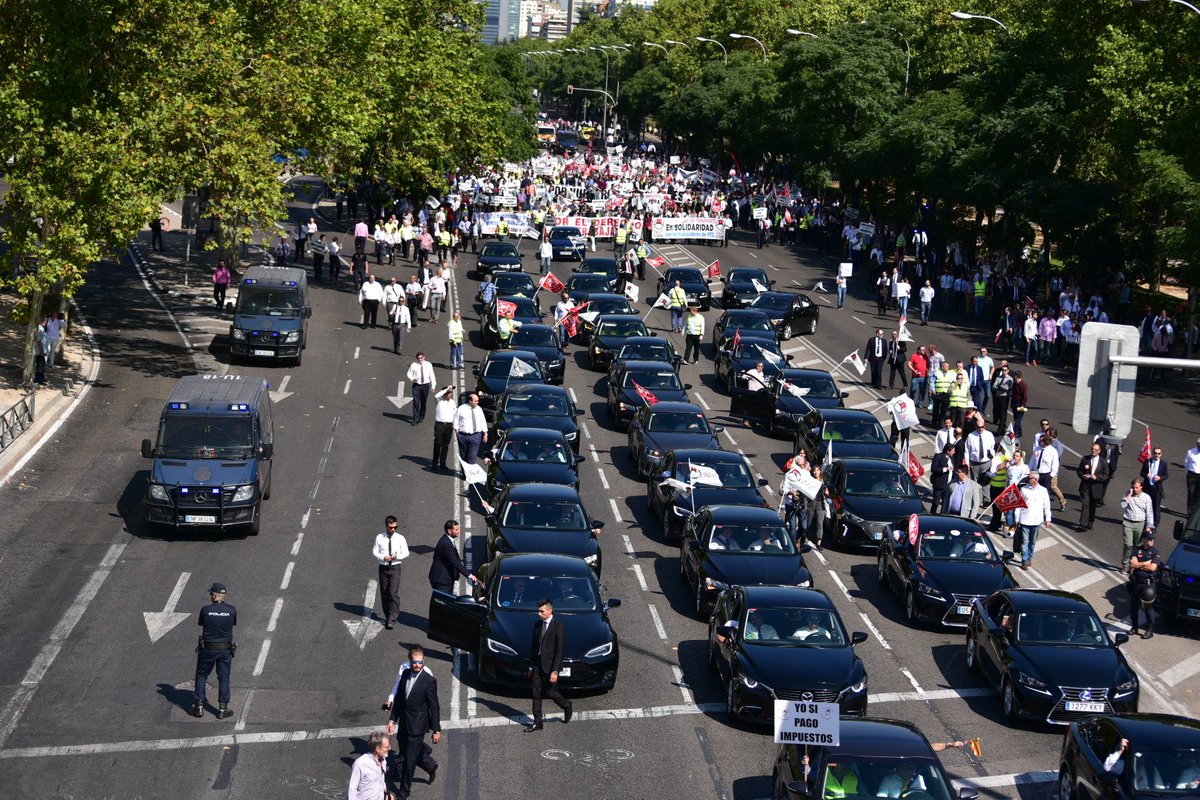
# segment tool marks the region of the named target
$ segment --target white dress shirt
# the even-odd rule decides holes
[[[485,433],[487,429],[487,424],[482,408],[465,403],[459,406],[454,417],[455,430],[460,434],[469,435],[477,433]]]
[[[950,428],[940,428],[935,436],[935,453],[940,453],[944,452],[946,445],[956,441],[954,429],[952,425]]]
[[[405,326],[405,328],[410,330],[412,326],[411,321],[411,314],[406,304],[398,304],[394,305],[390,314],[389,318],[392,323]]]
[[[358,297],[360,303],[365,300],[369,300],[382,301],[384,297],[383,285],[377,281],[366,281],[361,286]]]
[[[1048,524],[1052,521],[1050,496],[1046,488],[1040,485],[1035,488],[1027,485],[1020,490],[1027,507],[1015,510],[1017,524],[1032,526]]]
[[[407,372],[407,377],[413,384],[428,384],[432,385],[435,382],[433,368],[428,362],[415,361],[409,368]]]
[[[385,797],[387,792],[386,771],[376,758],[373,752],[367,752],[358,757],[354,762],[348,786],[348,800],[380,800]]]
[[[991,460],[995,453],[995,439],[993,434],[986,429],[971,432],[965,439],[967,461],[973,464]]]
[[[1050,474],[1052,478],[1057,476],[1060,466],[1060,460],[1057,450],[1052,446],[1044,448],[1039,448],[1035,450],[1031,463],[1031,468],[1042,474]]]
[[[398,533],[393,533],[389,536],[386,532],[377,535],[372,552],[381,566],[387,566],[399,564],[409,556],[409,549],[405,537]],[[396,556],[392,561],[385,561],[384,557],[388,555]]]
[[[385,286],[383,298],[385,303],[392,304],[397,303],[404,293],[403,286],[398,283],[392,284],[392,282]]]
[[[1200,474],[1200,446],[1187,451],[1185,458],[1185,467],[1188,472]]]
[[[457,405],[453,398],[438,399],[435,405],[435,422],[440,423],[452,423],[455,419],[457,409]]]

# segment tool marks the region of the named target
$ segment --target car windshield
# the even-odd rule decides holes
[[[243,285],[239,290],[238,295],[237,313],[245,315],[291,317],[298,314],[302,306],[299,291],[295,288],[268,288]]]
[[[589,304],[586,311],[600,314],[619,313],[627,313],[631,311],[628,301],[623,298],[589,298]]]
[[[948,800],[957,796],[939,762],[933,756],[927,759],[871,757],[838,754],[830,758],[823,779],[823,791],[815,796],[824,798],[857,796],[866,797],[903,797],[909,800]],[[849,787],[852,783],[855,788],[852,792]]]
[[[550,502],[509,502],[501,517],[501,524],[506,527],[543,529],[547,530],[580,531],[588,529],[587,520],[582,507],[578,502]]]
[[[799,376],[786,379],[797,391],[792,394],[813,399],[837,399],[839,395],[836,385],[830,376]],[[778,386],[781,393],[786,387],[782,383]]]
[[[609,320],[604,322],[598,327],[598,336],[605,336],[626,337],[646,334],[646,329],[641,320],[634,318],[624,320]]]
[[[655,412],[650,414],[647,430],[654,432],[703,433],[712,433],[704,414],[695,412]]]
[[[483,371],[484,376],[490,378],[521,378],[523,382],[535,381],[543,378],[539,362],[530,355],[530,361],[519,359],[533,369],[533,372],[521,375],[514,374],[514,359],[489,359]]]
[[[523,345],[542,347],[557,347],[557,341],[553,331],[546,329],[538,329],[528,330],[523,327],[517,329],[513,334],[511,342],[512,346],[517,347]]]
[[[500,462],[535,462],[559,464],[568,464],[568,456],[565,448],[561,442],[541,440],[527,441],[509,438],[504,444],[499,457]]]
[[[886,443],[887,439],[881,426],[874,420],[857,420],[853,421],[829,421],[824,423],[822,433],[822,439],[828,441],[842,441],[862,443]]]
[[[609,284],[608,278],[604,274],[584,273],[578,273],[571,278],[569,285],[570,290],[587,291],[602,291],[607,289]]]
[[[569,416],[569,404],[564,397],[551,394],[509,394],[504,405],[504,412],[508,414],[548,416]]]
[[[495,590],[494,604],[505,610],[522,611],[536,611],[539,602],[543,599],[548,599],[552,602],[555,613],[564,613],[596,611],[598,603],[595,589],[589,578],[577,576],[540,575],[503,575],[497,583]]]
[[[1065,611],[1034,611],[1017,613],[1016,630],[1017,640],[1021,643],[1043,645],[1106,645],[1108,641],[1101,624],[1094,614],[1081,613]]]
[[[846,474],[846,495],[905,498],[914,498],[918,496],[915,486],[907,474],[899,471],[864,469],[847,469]]]
[[[749,283],[753,280],[757,280],[764,285],[768,285],[768,279],[764,270],[752,269],[743,269],[732,270],[729,279],[732,282],[742,282]]]
[[[784,356],[776,343],[757,340],[743,340],[738,347],[737,357],[747,359],[764,360],[764,366],[770,366],[775,362],[781,362]],[[764,351],[776,357],[774,359],[764,356]]]
[[[845,630],[836,614],[827,609],[793,607],[751,608],[745,612],[739,625],[744,640],[766,645],[844,646],[846,642]]]
[[[626,373],[622,383],[622,387],[632,389],[634,382],[646,389],[661,389],[680,390],[682,386],[674,370],[662,370],[660,371],[631,371]]]
[[[1196,508],[1192,513],[1185,526],[1181,540],[1185,543],[1200,546],[1200,508]]]
[[[996,561],[997,556],[990,540],[982,530],[969,528],[964,530],[957,529],[930,531],[922,533],[918,547],[918,559],[948,559],[978,561]]]
[[[788,555],[796,553],[792,539],[785,527],[782,523],[761,525],[715,525],[711,528],[706,545],[709,551],[722,551],[752,554],[775,555]]]
[[[1195,795],[1200,786],[1200,751],[1193,749],[1138,751],[1135,744],[1132,762],[1133,770],[1133,785],[1135,790],[1150,791],[1167,795]]]
[[[733,462],[707,464],[702,461],[681,461],[676,465],[674,477],[678,480],[698,486],[733,489],[744,489],[753,487],[752,477],[744,463]]]
[[[168,458],[247,459],[254,456],[253,425],[250,417],[244,414],[224,416],[181,414],[172,414],[165,417],[160,424],[157,455]]]
[[[729,318],[727,327],[731,330],[738,329],[756,331],[771,331],[772,327],[768,318],[755,314],[751,315],[740,315]]]
[[[535,319],[539,317],[539,312],[530,298],[509,296],[504,299],[514,305],[514,317],[518,318]],[[493,315],[495,315],[498,307],[498,304],[493,307]]]
[[[514,245],[507,243],[487,243],[484,247],[481,253],[481,257],[517,257],[518,253],[517,249]]]
[[[582,235],[579,229],[573,226],[556,226],[551,231],[550,238],[582,237]]]
[[[689,284],[704,283],[704,279],[698,269],[674,269],[667,272],[664,279],[666,285],[672,286],[674,281],[678,280],[683,284]]]
[[[531,294],[536,290],[530,276],[524,273],[516,272],[509,272],[507,273],[500,273],[493,277],[493,281],[499,290],[506,291],[526,290]]]
[[[661,343],[649,343],[627,344],[621,348],[618,359],[623,360],[643,360],[670,361],[672,356],[668,345]]]
[[[787,311],[791,306],[794,299],[792,296],[784,294],[770,293],[760,295],[751,300],[749,304],[750,307],[775,315],[781,314]]]
[[[597,259],[586,259],[579,267],[579,272],[590,273],[596,273],[603,274],[616,272],[616,265],[615,260]]]

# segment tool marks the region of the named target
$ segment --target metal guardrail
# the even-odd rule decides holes
[[[35,417],[35,399],[36,393],[31,393],[0,414],[0,451],[4,450],[33,424]]]

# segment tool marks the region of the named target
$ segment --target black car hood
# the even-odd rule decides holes
[[[588,650],[606,643],[614,638],[606,619],[599,611],[582,613],[555,613],[555,619],[563,622],[565,634],[564,657],[571,659],[580,659]],[[531,650],[534,626],[538,619],[536,611],[511,611],[500,608],[493,611],[490,629],[491,638],[503,641],[516,650],[521,658],[529,659],[532,655]]]
[[[756,553],[730,553],[719,551],[707,551],[707,576],[731,586],[767,584],[796,585],[811,580],[809,572],[799,555],[764,555]]]
[[[1121,658],[1114,648],[1102,647],[1084,648],[1078,647],[1018,644],[1019,649],[1029,663],[1036,668],[1037,676],[1048,683],[1057,686],[1086,687],[1110,687],[1119,681],[1118,672],[1121,666]]]
[[[833,458],[876,458],[888,460],[893,462],[897,462],[897,453],[891,445],[884,443],[850,442],[841,440],[831,440],[834,446],[833,453]],[[827,451],[830,441],[822,441],[819,451],[822,455]]]
[[[496,426],[497,430],[505,430],[518,427],[560,431],[566,434],[576,433],[579,428],[572,417],[555,416],[520,415],[518,416],[505,417],[498,421]]]
[[[657,450],[664,453],[674,450],[687,449],[719,449],[715,434],[709,433],[663,432],[646,432],[644,439],[647,448]]]
[[[522,263],[520,259],[512,256],[485,256],[481,255],[478,259],[478,263],[488,265],[518,266]]]
[[[530,352],[536,355],[541,362],[559,361],[564,360],[564,356],[558,348],[550,346],[531,346],[524,344],[514,344],[513,348]]]
[[[986,562],[956,559],[931,559],[918,562],[925,569],[937,587],[950,594],[971,595],[988,595],[1003,588],[1009,588],[1012,584],[1007,578],[1005,568],[998,562]]]
[[[844,508],[855,515],[872,522],[891,522],[908,516],[912,514],[919,514],[923,512],[923,506],[919,497],[903,498],[857,496],[851,495],[844,498]]]
[[[576,474],[568,465],[556,463],[531,461],[527,462],[499,462],[496,466],[496,475],[509,484],[522,483],[538,483],[573,486],[576,482]]]
[[[647,334],[641,333],[635,333],[628,336],[594,335],[592,341],[593,345],[600,346],[606,349],[614,352],[619,350],[624,341],[632,336],[641,336]]]
[[[699,282],[681,281],[680,285],[687,294],[700,294],[709,291],[709,284]],[[673,286],[673,281],[670,286],[665,287],[664,291],[669,291]]]
[[[286,332],[295,330],[301,327],[302,319],[301,315],[297,313],[287,316],[258,315],[240,314],[234,316],[232,324],[235,329],[246,331],[275,331]]]
[[[736,278],[725,282],[725,289],[733,291],[737,293],[745,293],[756,294],[757,290],[749,279],[740,278]]]
[[[748,676],[763,682],[773,689],[824,689],[841,690],[847,683],[855,664],[855,656],[852,647],[811,647],[756,644],[752,641],[742,641],[741,656],[743,668]],[[777,631],[782,636],[790,635],[791,631]]]
[[[526,552],[555,553],[583,557],[594,554],[598,548],[595,540],[590,531],[562,531],[505,527],[501,529],[502,537],[513,551]]]
[[[497,396],[503,393],[510,383],[529,383],[532,381],[540,383],[543,379],[535,376],[513,377],[492,377],[480,376],[478,380],[482,388],[491,395]]]
[[[677,493],[674,499],[674,504],[678,507],[690,510],[694,508],[699,509],[707,505],[735,505],[762,506],[762,496],[753,488],[723,488],[702,486],[694,488],[690,494]]]
[[[253,460],[187,459],[155,458],[152,467],[152,482],[169,486],[228,486],[252,483],[256,481],[257,463]]]
[[[688,402],[686,390],[681,389],[649,389],[655,396],[658,402]],[[645,401],[637,393],[634,388],[623,388],[618,390],[618,402],[624,402],[628,405],[640,408],[645,405]],[[670,368],[670,363],[664,362],[664,367]]]
[[[777,407],[785,412],[793,414],[806,414],[812,408],[820,409],[837,408],[841,405],[841,398],[831,398],[797,397],[785,391],[778,397]],[[840,450],[834,455],[840,455]]]

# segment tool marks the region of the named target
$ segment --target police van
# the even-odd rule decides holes
[[[299,365],[306,345],[307,321],[311,315],[306,270],[295,267],[256,266],[248,269],[239,285],[237,301],[230,330],[230,361],[239,358],[281,360],[290,360]]]
[[[192,528],[246,531],[251,535],[259,534],[261,501],[270,497],[273,448],[272,405],[267,381],[260,377],[236,375],[192,375],[179,379],[161,413],[156,441],[142,440],[142,456],[153,460],[146,500],[146,519],[152,526],[177,530]]]

